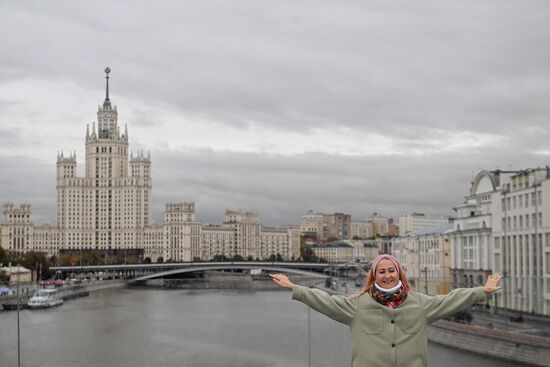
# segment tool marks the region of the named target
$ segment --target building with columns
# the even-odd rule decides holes
[[[483,285],[488,275],[492,274],[493,268],[492,223],[493,222],[492,205],[493,196],[497,193],[497,188],[500,181],[500,173],[481,171],[472,182],[469,195],[465,196],[464,202],[455,208],[457,214],[453,224],[453,229],[449,234],[451,242],[451,281],[453,288],[460,287],[471,287]]]
[[[492,226],[494,271],[505,276],[505,286],[502,292],[496,296],[498,304],[511,309],[550,315],[550,167],[516,171],[500,172],[500,180],[497,192],[493,194],[492,205],[493,222]]]
[[[62,250],[72,251],[76,250],[95,251],[105,255],[105,263],[110,252],[121,250],[143,250],[143,257],[154,261],[180,261],[209,260],[218,255],[229,257],[240,256],[245,259],[265,259],[277,254],[285,260],[298,259],[300,244],[296,228],[281,227],[271,228],[260,226],[257,212],[251,212],[227,210],[222,226],[206,226],[197,221],[194,202],[182,202],[166,203],[163,224],[152,223],[152,194],[151,153],[141,151],[134,154],[130,151],[128,129],[125,124],[123,132],[119,126],[117,106],[111,103],[109,92],[110,69],[106,68],[106,92],[104,102],[98,107],[97,121],[86,127],[85,144],[84,177],[77,176],[77,153],[57,153],[57,226],[33,226],[31,204],[25,203],[16,208],[12,202],[6,202],[3,207],[3,219],[0,225],[0,246],[8,250],[17,252],[40,251],[56,256]]]
[[[540,314],[550,315],[550,167],[511,171],[480,171],[471,184],[470,192],[462,204],[457,207],[457,216],[453,231],[449,234],[451,238],[451,278],[454,286],[475,286],[483,284],[487,275],[493,273],[504,275],[502,291],[495,295],[496,306],[509,309]]]

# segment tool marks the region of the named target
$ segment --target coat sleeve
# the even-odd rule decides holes
[[[482,287],[477,287],[475,288],[458,288],[445,295],[430,296],[421,294],[421,304],[427,319],[429,323],[444,318],[469,307],[475,303],[480,302],[485,300],[485,293]]]
[[[325,292],[319,289],[313,289],[303,286],[296,285],[293,290],[292,298],[301,302],[309,306],[315,310],[323,314],[336,321],[349,325],[353,319],[355,315],[357,307],[357,298],[350,299],[347,297],[334,295],[332,296]]]

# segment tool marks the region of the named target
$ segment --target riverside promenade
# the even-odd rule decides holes
[[[536,366],[550,366],[550,338],[540,336],[521,333],[521,329],[515,330],[503,330],[493,329],[476,325],[470,325],[462,324],[445,320],[439,320],[428,327],[428,341],[476,353],[504,359]]]

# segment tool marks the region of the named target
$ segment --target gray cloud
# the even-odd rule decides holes
[[[219,1],[198,4],[191,1],[175,2],[163,7],[152,7],[145,1],[127,3],[97,2],[92,5],[57,2],[3,5],[3,30],[15,30],[18,38],[3,38],[2,47],[14,51],[2,57],[2,70],[13,70],[12,74],[30,77],[76,79],[86,87],[100,89],[98,65],[111,64],[116,94],[147,100],[156,99],[169,103],[185,112],[244,126],[250,122],[285,129],[305,129],[321,126],[347,126],[367,131],[382,131],[414,137],[433,127],[495,132],[518,123],[542,124],[550,112],[549,52],[545,46],[550,40],[548,20],[550,4],[535,0],[518,3],[484,2],[439,3],[431,1],[398,3],[349,1],[343,3],[302,1],[273,3],[269,6],[253,1],[234,3]]]
[[[39,225],[47,223],[56,224],[56,176],[55,159],[50,162],[46,161],[41,161],[22,156],[6,155],[0,153],[0,202],[12,201],[17,206],[23,203],[31,203],[33,212],[33,219],[34,223]]]
[[[548,164],[548,156],[532,152],[548,151],[550,104],[550,22],[550,2],[539,0],[513,2],[468,0],[460,2],[420,1],[346,1],[342,2],[305,0],[272,2],[170,1],[158,7],[147,1],[97,1],[87,4],[61,1],[0,3],[0,33],[14,36],[0,38],[0,48],[10,51],[0,54],[0,82],[14,84],[31,81],[78,86],[80,93],[90,92],[90,112],[103,94],[102,67],[112,66],[111,100],[135,100],[144,105],[126,110],[120,124],[128,123],[132,144],[152,149],[153,158],[155,218],[160,221],[163,203],[172,200],[196,200],[199,217],[208,222],[221,222],[224,208],[257,208],[266,224],[297,223],[300,214],[309,209],[324,211],[346,211],[361,219],[375,211],[391,216],[411,210],[445,214],[467,194],[469,180],[481,168],[526,168]],[[14,100],[6,89],[0,97],[0,185],[3,199],[32,202],[37,222],[55,217],[55,152],[59,149],[83,148],[84,113],[61,99],[55,114],[14,108],[13,103],[34,102]],[[221,126],[235,126],[246,130],[252,125],[281,131],[310,133],[314,129],[350,128],[351,133],[382,134],[398,139],[402,155],[343,156],[313,152],[295,155],[270,154],[270,144],[263,145],[264,153],[227,152],[214,149],[173,150],[139,144],[146,138],[134,135],[133,127],[150,128],[150,136],[165,128],[164,108],[186,116],[216,121]],[[41,146],[41,152],[51,148],[52,159],[33,156],[32,147]],[[51,131],[40,136],[29,136],[35,126],[51,126]],[[478,134],[492,134],[497,142],[484,144]],[[29,154],[14,156],[8,150],[23,146]],[[461,140],[464,130],[472,133],[468,144]],[[462,143],[449,152],[441,144]],[[443,135],[455,135],[457,140],[440,142]],[[15,120],[1,119],[8,111]],[[192,139],[192,131],[180,140]],[[30,97],[40,103],[40,95]],[[318,141],[319,147],[330,142]]]
[[[503,147],[495,150],[482,149],[472,155],[448,154],[439,154],[427,157],[346,157],[313,153],[293,156],[267,155],[207,151],[173,152],[161,151],[153,152],[153,172],[156,176],[154,194],[156,217],[160,218],[163,202],[168,201],[196,200],[198,216],[208,222],[221,222],[224,208],[236,208],[259,209],[263,222],[271,224],[298,223],[300,215],[311,209],[322,211],[347,211],[357,219],[364,218],[375,212],[391,216],[413,211],[423,211],[429,213],[451,214],[452,208],[462,202],[464,195],[468,194],[470,181],[480,169],[518,169],[526,166],[528,162],[544,167],[544,160],[532,154],[522,156],[506,153],[507,148]]]

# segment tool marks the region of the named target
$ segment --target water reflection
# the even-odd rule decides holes
[[[254,366],[259,367],[308,367],[307,307],[290,299],[290,292],[198,291],[118,290],[93,294],[89,297],[68,302],[59,308],[40,311],[23,311],[21,315],[22,345],[22,365],[27,367],[50,366],[80,366],[147,367],[151,366],[228,367]],[[351,342],[348,328],[312,311],[312,367],[351,366]],[[457,366],[471,365],[493,367],[510,367],[515,365],[430,344],[429,357],[431,366]],[[17,366],[16,317],[14,312],[0,313],[0,360],[2,366]]]

